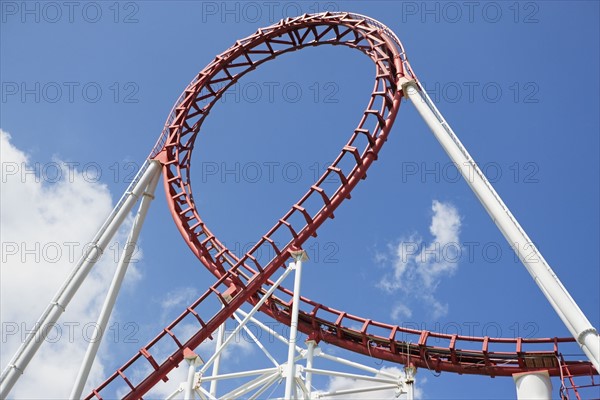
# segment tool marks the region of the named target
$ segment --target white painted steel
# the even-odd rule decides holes
[[[513,377],[516,387],[517,395],[518,400],[552,400],[552,385],[548,371],[538,371],[540,372],[514,374]]]
[[[306,365],[305,372],[306,370],[305,378],[305,382],[307,390],[307,398],[311,399],[310,398],[312,390],[312,372],[309,370],[313,368],[314,351],[316,344],[316,340],[309,340],[306,342],[308,348],[306,358]]]
[[[223,399],[235,399],[239,398],[252,391],[255,390],[269,382],[272,382],[274,377],[275,378],[279,377],[279,372],[277,372],[270,374],[263,375],[248,383],[222,396]]]
[[[248,398],[248,400],[255,400],[262,399],[261,395],[272,385],[277,381],[281,379],[281,378],[280,374],[274,374],[270,380],[266,382],[265,383],[261,388],[256,391],[253,395]]]
[[[372,386],[353,389],[348,389],[338,390],[321,393],[319,393],[319,397],[329,397],[346,395],[350,394],[365,393],[369,392],[385,390],[389,390],[397,388],[397,385],[393,384],[381,384],[383,385]]]
[[[286,346],[289,345],[289,340],[284,337],[277,332],[267,326],[260,321],[254,318],[250,318],[252,322],[257,325],[266,332],[273,337],[277,339],[286,345]],[[239,313],[243,316],[247,316],[248,314],[244,311],[242,309],[238,309],[235,313]],[[300,353],[304,350],[303,349],[297,345],[296,346],[296,351]]]
[[[187,360],[189,364],[188,369],[188,374],[185,386],[184,396],[184,400],[194,400],[195,397],[194,392],[194,384],[196,364],[196,360],[198,357],[195,359],[191,359]]]
[[[214,376],[202,377],[201,380],[203,382],[218,380],[233,379],[241,378],[258,375],[263,375],[278,372],[280,369],[276,367],[271,367],[269,368],[243,371],[231,373]]]
[[[303,254],[299,253],[295,258],[295,262],[292,264],[295,271],[295,276],[293,294],[290,328],[290,335],[288,349],[288,358],[286,370],[285,399],[291,399],[295,398],[295,356],[298,331],[298,318],[300,295],[302,268],[302,260]]]
[[[384,371],[377,370],[377,369],[360,364],[356,362],[351,361],[335,356],[320,352],[317,356],[335,362],[371,373],[386,376],[389,378],[395,379],[397,377],[393,375]]]
[[[217,331],[217,338],[216,347],[217,349],[221,347],[223,343],[225,334],[225,323],[221,324]],[[211,370],[213,376],[217,376],[219,374],[221,358],[221,355],[218,355],[215,360],[213,365],[212,372]],[[210,384],[209,392],[212,397],[216,396],[218,380],[213,380]]]
[[[244,330],[248,335],[254,343],[265,355],[274,365],[275,367],[279,367],[279,364],[262,343],[256,337],[248,328],[249,327],[245,326],[243,328]],[[234,313],[233,316],[236,321],[241,324],[242,321],[236,313]]]
[[[405,374],[404,384],[407,396],[406,400],[413,400],[414,398],[415,379],[416,369],[413,365],[409,364],[404,368]]]
[[[310,371],[311,373],[315,374],[346,378],[352,379],[356,379],[374,382],[387,384],[391,384],[398,385],[399,379],[397,378],[393,379],[385,377],[379,376],[369,376],[349,373],[336,371],[319,369],[311,368],[312,369],[306,368],[305,369],[306,372]]]

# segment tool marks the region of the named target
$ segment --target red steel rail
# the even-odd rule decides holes
[[[416,79],[399,40],[387,27],[367,17],[349,13],[324,13],[285,19],[237,42],[214,60],[196,76],[178,99],[150,156],[162,162],[165,188],[171,213],[184,240],[207,269],[217,277],[217,281],[174,321],[87,397],[102,399],[103,394],[117,389],[127,391],[126,399],[139,399],[182,361],[185,348],[194,349],[205,340],[245,302],[255,303],[271,284],[270,278],[290,257],[289,251],[298,248],[328,219],[363,178],[387,139],[403,97],[401,83],[403,79]],[[356,49],[371,58],[376,68],[374,88],[362,117],[338,156],[306,194],[242,257],[236,256],[213,235],[199,215],[194,202],[190,177],[191,157],[195,139],[212,107],[223,94],[243,76],[263,63],[289,52],[320,45],[341,45]],[[509,377],[512,373],[544,369],[554,376],[560,376],[558,343],[573,342],[572,338],[543,339],[470,337],[409,329],[347,314],[301,297],[299,329],[312,337],[352,351],[391,361],[439,371]],[[260,310],[281,322],[289,324],[292,292],[281,287],[277,296],[272,296]],[[587,360],[567,363],[571,375],[598,374]],[[196,321],[197,331],[189,337],[177,332],[184,322]],[[275,256],[263,266],[259,261],[259,255],[266,246]],[[150,373],[135,381],[133,372],[150,367]],[[323,183],[333,179],[339,183],[335,191],[325,189]],[[528,351],[527,346],[547,344],[547,351]],[[431,339],[444,342],[446,346],[434,346]],[[349,323],[363,326],[360,330],[348,328]],[[167,356],[163,355],[165,346],[171,348]],[[494,350],[501,344],[504,351]],[[505,351],[507,344],[513,350]]]

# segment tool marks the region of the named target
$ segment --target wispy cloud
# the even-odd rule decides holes
[[[399,320],[412,317],[412,311],[407,305],[400,303],[398,303],[393,306],[391,313],[391,316],[393,320]]]
[[[448,305],[440,302],[435,296],[437,288],[443,278],[451,275],[457,270],[460,251],[460,239],[461,217],[456,207],[449,203],[434,200],[432,204],[432,217],[429,229],[432,239],[428,242],[423,239],[421,235],[414,233],[394,244],[389,246],[389,255],[376,254],[376,262],[386,265],[387,269],[377,286],[388,293],[402,292],[404,301],[394,304],[391,311],[391,317],[395,320],[411,317],[413,313],[409,306],[411,299],[417,299],[428,306],[432,318],[436,319],[445,316],[448,312]]]

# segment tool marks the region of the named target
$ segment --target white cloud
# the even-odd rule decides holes
[[[14,146],[8,133],[0,130],[0,160],[2,168],[2,180],[0,218],[2,254],[0,273],[0,321],[2,325],[2,342],[0,348],[0,362],[2,369],[7,365],[15,352],[75,265],[102,222],[112,209],[112,200],[107,186],[88,179],[78,171],[71,169],[58,180],[55,174],[43,176],[30,172],[40,168],[40,164],[32,162],[28,155]],[[113,246],[96,265],[56,326],[48,327],[49,335],[11,393],[11,398],[67,398],[70,392],[90,337],[107,288],[114,272],[117,249],[122,249],[126,238],[121,231],[112,242]],[[105,375],[104,364],[111,355],[104,353],[96,360],[89,379],[97,382]],[[139,275],[132,263],[127,278]],[[64,163],[53,161],[51,168],[61,168]],[[139,251],[135,258],[141,258]]]
[[[393,306],[391,313],[391,317],[395,320],[412,317],[412,311],[409,307],[404,304],[398,303]]]
[[[419,234],[413,234],[390,248],[393,272],[386,272],[378,284],[380,288],[389,293],[400,291],[406,295],[402,299],[416,298],[427,305],[432,318],[436,319],[445,316],[448,311],[448,305],[440,303],[434,295],[438,286],[443,278],[453,274],[458,266],[458,261],[461,251],[459,238],[461,223],[461,218],[457,209],[451,204],[434,200],[432,204],[432,219],[429,229],[432,239],[429,243],[425,242]],[[412,311],[405,302],[393,305],[391,316],[394,320],[412,317]],[[385,257],[378,255],[376,259],[386,261]]]
[[[176,312],[178,316],[183,308],[184,309],[199,297],[199,293],[198,288],[192,287],[183,287],[170,291],[159,300],[159,305],[161,312],[161,316],[160,320],[165,324],[170,322],[173,320],[171,313]]]

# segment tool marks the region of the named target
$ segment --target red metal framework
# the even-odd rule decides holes
[[[217,277],[217,281],[154,339],[86,398],[102,398],[102,393],[115,383],[126,384],[127,399],[139,398],[183,361],[184,349],[198,347],[245,302],[255,303],[272,283],[269,279],[279,268],[283,268],[291,250],[299,248],[320,226],[350,194],[377,156],[388,136],[403,97],[401,81],[415,79],[401,44],[389,29],[368,17],[347,13],[324,13],[289,18],[238,41],[201,71],[185,90],[172,110],[162,134],[151,155],[164,164],[163,174],[168,203],[176,224],[185,241],[201,262]],[[291,51],[328,44],[355,48],[372,59],[376,68],[374,88],[363,115],[340,154],[302,198],[242,257],[236,256],[215,237],[202,220],[196,208],[191,189],[190,164],[195,138],[215,102],[243,76],[265,62]],[[313,338],[378,358],[405,364],[410,361],[417,367],[468,374],[507,376],[520,372],[544,369],[554,376],[561,376],[561,366],[558,362],[558,343],[575,341],[571,338],[537,339],[518,339],[468,337],[408,329],[354,316],[301,297],[299,329]],[[278,294],[267,301],[261,311],[286,324],[290,323],[291,291],[280,287]],[[587,360],[567,363],[571,376],[597,373]],[[177,332],[183,321],[195,321],[199,329],[189,338]],[[133,381],[130,373],[134,368],[149,366],[152,372],[138,382]],[[265,245],[274,251],[275,256],[263,266],[257,258]],[[325,190],[323,183],[328,179],[339,182],[336,191]],[[548,344],[548,351],[527,351],[527,345]],[[168,356],[159,357],[158,346],[172,348]],[[511,351],[497,351],[494,346],[510,346]],[[444,342],[444,346],[432,346],[431,338]],[[363,326],[360,330],[348,328],[349,322]]]
[[[599,392],[597,390],[600,384],[594,377],[594,373],[589,376],[573,374],[571,371],[571,365],[565,361],[563,356],[559,355],[558,359],[561,369],[561,385],[559,390],[560,398],[562,400],[567,400],[573,397],[578,400],[582,399],[583,394],[585,398],[589,398],[584,395],[593,395],[592,390],[596,389],[596,396]]]

